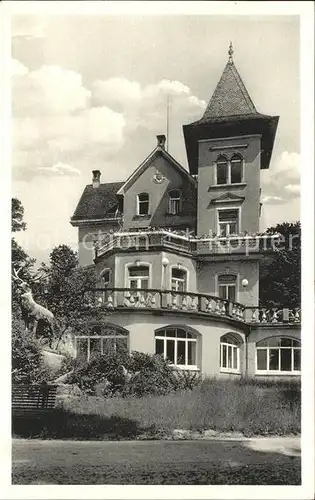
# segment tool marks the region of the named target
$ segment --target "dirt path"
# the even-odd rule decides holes
[[[69,441],[13,440],[13,456],[12,480],[13,484],[300,484],[300,438],[288,437],[286,438],[260,438],[240,440],[168,441]]]

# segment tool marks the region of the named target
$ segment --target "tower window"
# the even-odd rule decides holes
[[[218,211],[218,230],[219,236],[225,237],[234,234],[238,234],[239,230],[239,209],[223,209]]]
[[[234,155],[231,160],[231,168],[230,166],[231,174],[231,183],[241,183],[242,181],[242,157],[239,155]]]
[[[149,194],[147,193],[140,193],[137,197],[137,215],[148,215],[149,211]]]
[[[218,184],[228,184],[229,172],[228,173],[229,167],[228,162],[226,158],[222,156],[220,156],[217,161],[216,163],[217,183]]]
[[[169,197],[169,203],[168,212],[171,214],[175,214],[173,215],[179,214],[180,210],[181,194],[179,190],[175,189],[176,190],[172,190],[168,193]]]
[[[241,183],[243,178],[243,158],[238,153],[232,157],[230,161],[223,156],[219,156],[216,162],[216,181],[218,185],[232,184]]]

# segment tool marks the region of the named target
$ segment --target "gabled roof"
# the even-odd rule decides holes
[[[224,194],[223,194],[220,196],[211,200],[211,203],[230,202],[243,202],[245,198],[246,197],[239,196],[229,192]],[[210,187],[209,190],[211,189]]]
[[[129,177],[125,183],[123,183],[117,194],[122,196],[126,191],[136,180],[149,166],[155,158],[159,155],[163,156],[168,162],[172,165],[183,175],[187,178],[187,180],[196,185],[196,181],[185,168],[180,165],[165,149],[165,147],[157,146],[148,156]]]
[[[108,183],[100,184],[99,187],[95,188],[91,184],[86,186],[81,197],[74,213],[70,222],[74,222],[82,220],[91,220],[105,219],[110,216],[107,214],[112,214],[118,206],[117,192],[124,183],[125,182],[116,182],[112,183]]]

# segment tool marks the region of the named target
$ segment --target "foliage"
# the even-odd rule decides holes
[[[12,275],[15,268],[16,272],[19,268],[20,270],[19,276],[24,280],[27,281],[31,279],[31,271],[36,259],[30,258],[23,248],[16,242],[15,238],[11,238],[11,269]],[[12,212],[11,215],[12,219],[11,224],[11,228],[12,232],[23,231],[26,229],[26,224],[23,220],[24,213],[24,209],[20,201],[16,198],[12,198],[11,203]],[[12,310],[15,317],[21,317],[22,311],[21,312],[19,292],[16,282],[12,279]]]
[[[49,265],[42,264],[41,270],[45,273],[46,277],[44,288],[41,292],[40,299],[54,315],[58,326],[58,332],[56,340],[56,348],[61,340],[71,328],[75,328],[76,324],[82,320],[87,303],[86,295],[84,293],[85,289],[89,287],[93,287],[95,282],[95,274],[89,269],[79,268],[77,255],[71,248],[66,245],[60,245],[51,251]]]
[[[300,222],[294,223],[282,223],[268,229],[269,234],[281,233],[282,237],[278,246],[272,255],[267,255],[260,265],[260,305],[270,307],[288,307],[292,308],[300,306],[301,296],[301,229]]]
[[[29,384],[34,383],[38,383],[48,379],[50,374],[48,370],[45,366],[41,354],[41,346],[31,333],[26,331],[22,322],[16,319],[13,319],[12,324],[12,373],[12,383],[17,384],[25,383]]]
[[[136,352],[129,353],[124,351],[117,353],[110,353],[106,355],[99,355],[95,357],[88,363],[81,363],[78,367],[78,361],[74,361],[72,367],[75,371],[68,382],[76,384],[87,393],[107,397],[115,396],[119,395],[125,397],[132,395],[138,397],[142,397],[149,394],[164,395],[176,390],[185,389],[190,389],[199,383],[199,377],[186,375],[178,375],[172,368],[169,363],[160,356]],[[68,363],[67,368],[71,368]]]
[[[21,202],[16,198],[12,198],[11,201],[11,218],[12,216],[11,231],[15,232],[27,229],[26,228],[26,224],[23,220],[24,214],[24,208]]]

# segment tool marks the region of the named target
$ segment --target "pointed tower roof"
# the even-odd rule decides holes
[[[256,108],[233,61],[233,48],[231,42],[228,53],[229,58],[224,70],[204,113],[201,119],[183,127],[190,170],[192,174],[197,173],[198,154],[197,149],[198,140],[202,139],[236,135],[255,134],[262,134],[262,155],[261,168],[268,168],[269,164],[279,117],[275,117],[259,113]]]
[[[201,121],[214,120],[218,118],[245,115],[256,115],[258,114],[245,86],[235,66],[233,61],[229,61],[226,65],[220,80],[210,100]]]

